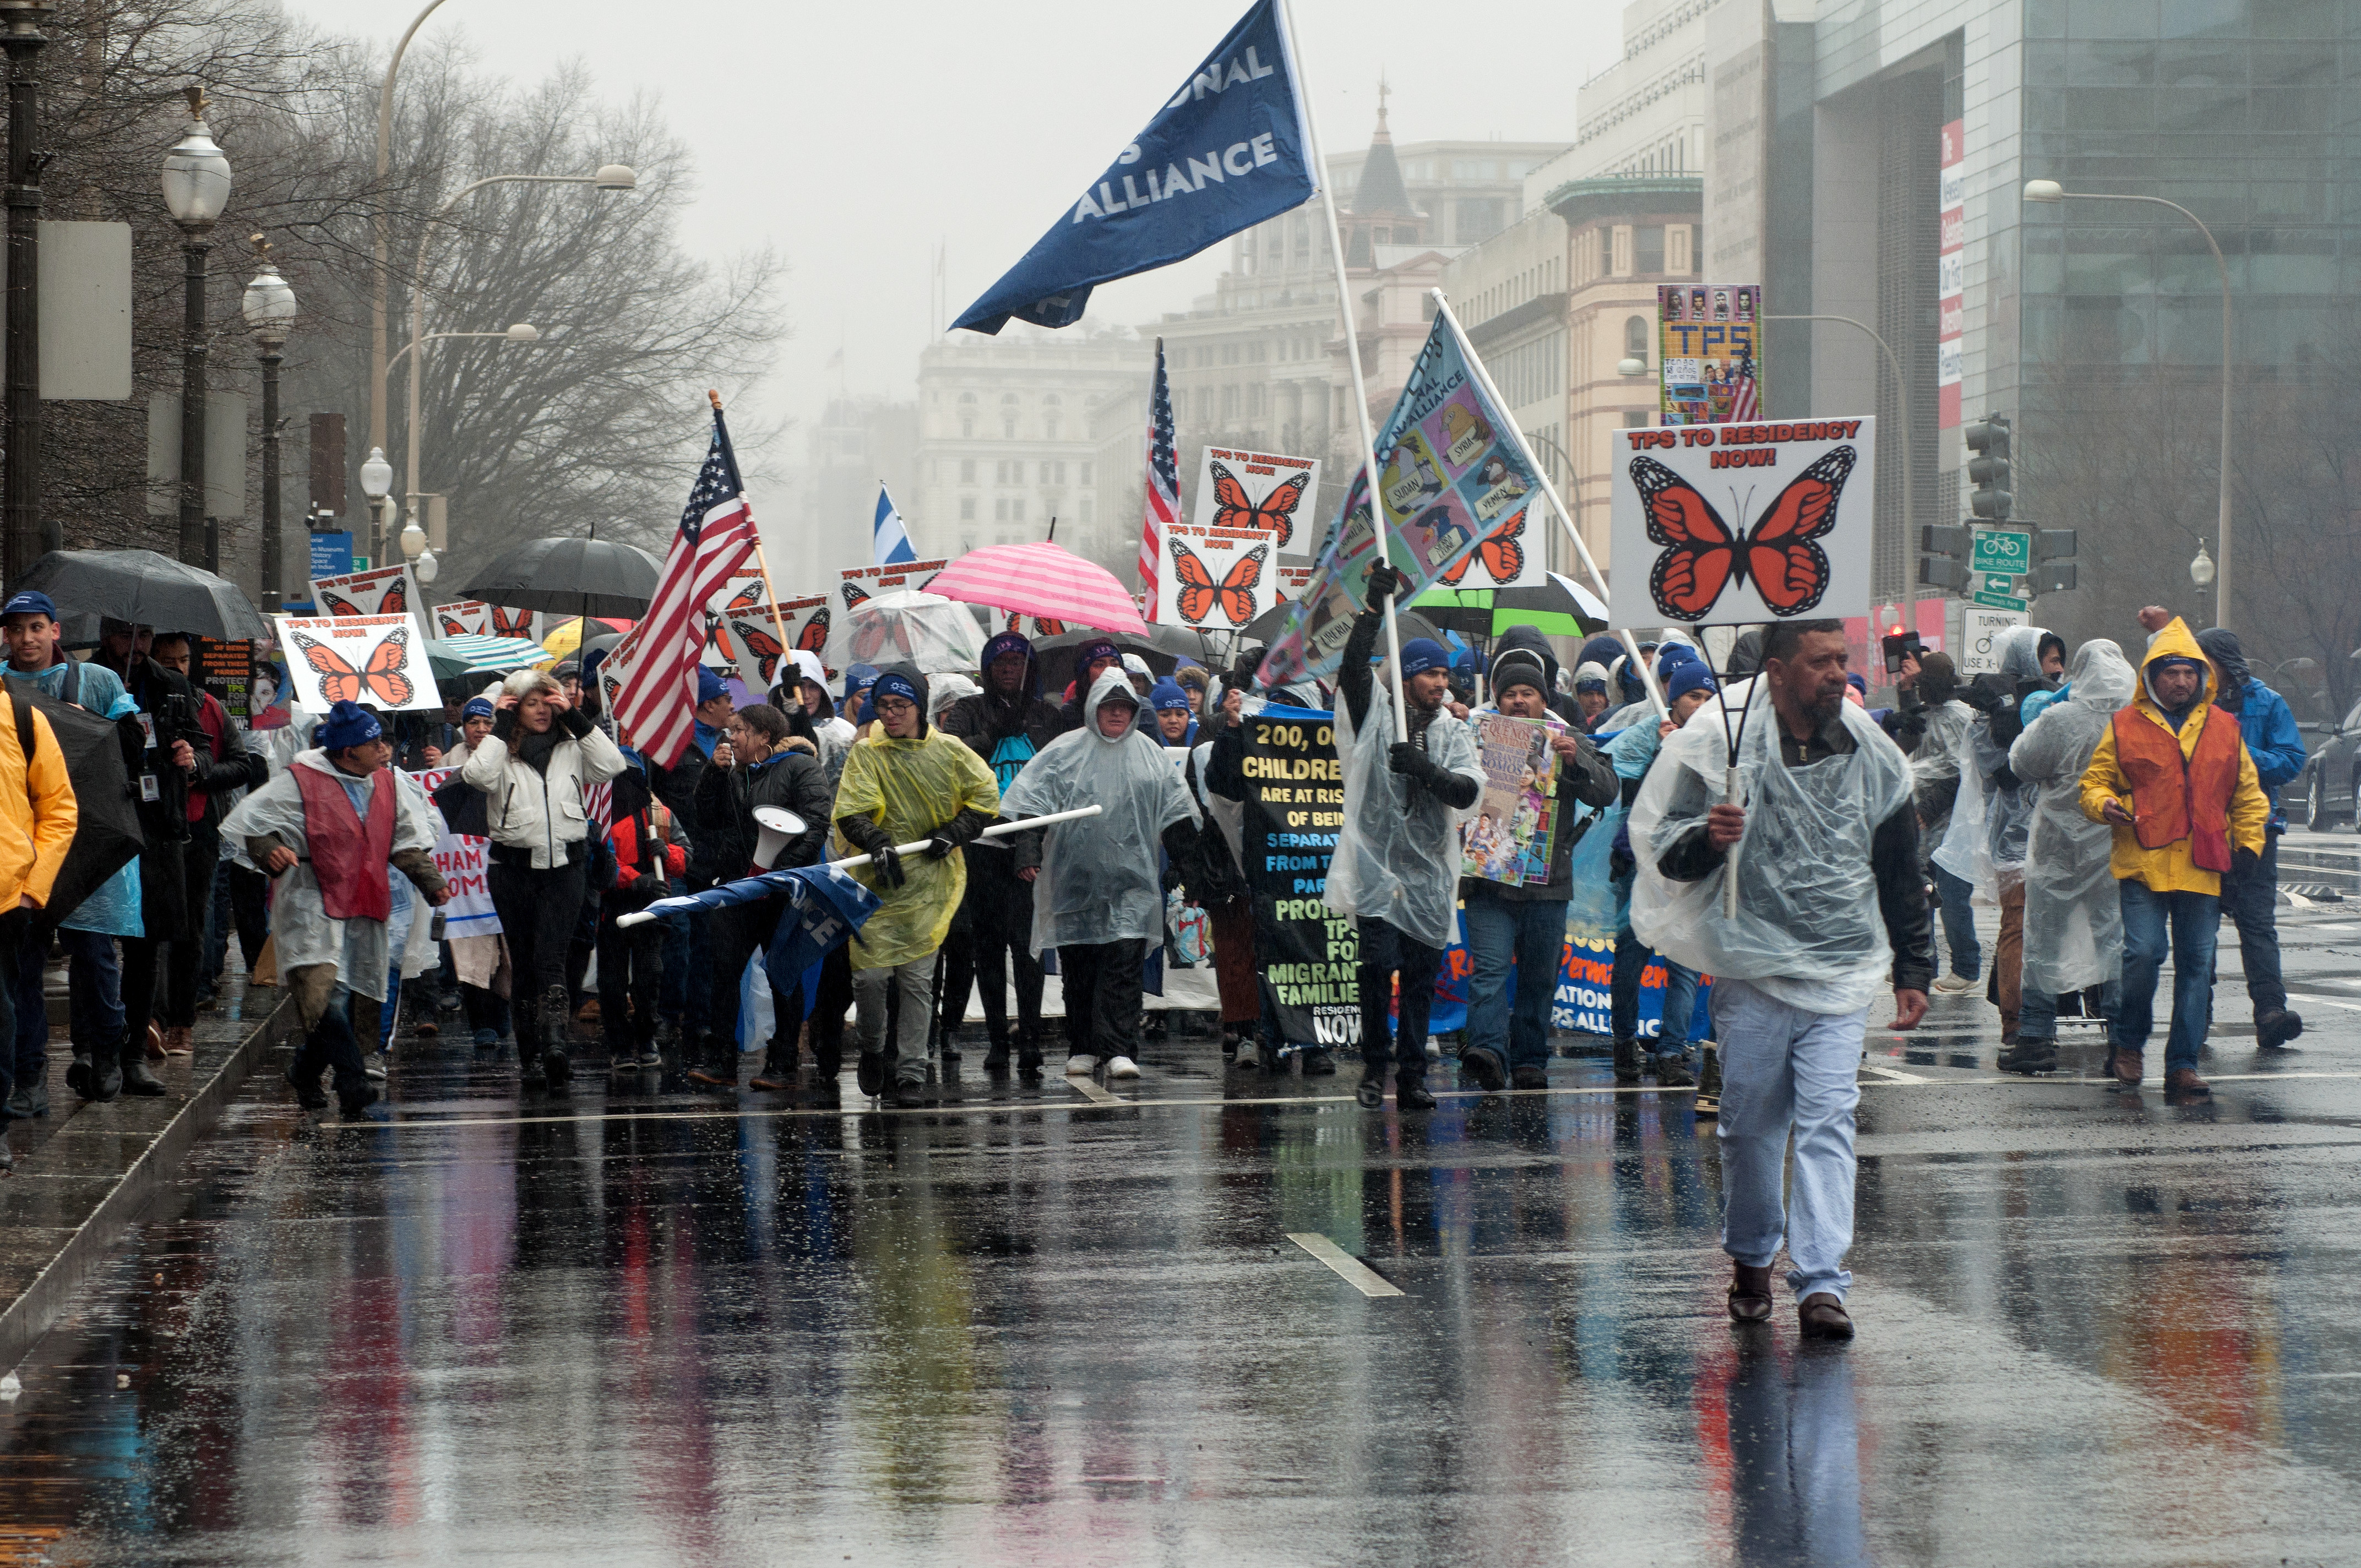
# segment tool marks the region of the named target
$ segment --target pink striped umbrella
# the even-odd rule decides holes
[[[1148,630],[1131,597],[1108,571],[1049,542],[979,548],[958,559],[927,584],[927,591],[964,602],[1107,631],[1144,635]]]

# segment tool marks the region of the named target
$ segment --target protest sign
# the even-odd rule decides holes
[[[708,666],[731,671],[756,693],[767,692],[775,680],[785,649],[802,649],[821,655],[828,641],[832,619],[827,596],[814,596],[779,603],[775,619],[760,571],[739,571],[711,599],[706,647],[700,658]],[[780,641],[780,626],[785,628],[786,642]]]
[[[384,710],[440,710],[445,704],[426,663],[423,637],[415,617],[405,613],[365,616],[299,617],[277,616],[280,647],[285,650],[295,707],[324,714],[336,700],[350,700]]]
[[[1252,892],[1257,957],[1277,1007],[1283,1040],[1327,1048],[1354,1046],[1359,1040],[1358,948],[1355,921],[1328,908],[1324,901],[1325,879],[1343,815],[1344,791],[1331,712],[1267,704],[1245,715],[1246,740],[1242,869]]]
[[[1486,781],[1475,814],[1464,826],[1462,875],[1513,886],[1547,880],[1554,803],[1555,768],[1547,728],[1542,721],[1482,712],[1470,718]]]
[[[338,576],[313,579],[311,583],[315,608],[327,616],[369,616],[409,613],[424,603],[410,568],[406,565],[359,572]]]
[[[1632,428],[1612,432],[1610,519],[1616,584],[1610,602],[1610,627],[1619,629],[1709,624],[1756,624],[1806,616],[1834,617],[1864,605],[1869,596],[1874,501],[1874,420],[1866,417],[1676,428]]]
[[[254,644],[246,641],[192,637],[192,679],[222,705],[233,719],[244,724],[252,718],[252,685],[254,674]]]
[[[1666,285],[1659,286],[1660,426],[1719,424],[1759,419],[1761,410],[1761,358],[1758,317],[1760,289],[1752,285]]]
[[[438,810],[435,814],[440,835],[432,853],[435,867],[451,890],[451,901],[443,906],[446,938],[500,935],[501,928],[489,894],[487,875],[489,839],[453,832]],[[457,773],[455,769],[437,769],[412,773],[430,795]]]
[[[838,598],[846,610],[868,598],[907,589],[924,589],[948,564],[947,557],[890,565],[842,568]]]
[[[513,637],[539,641],[544,633],[541,612],[511,609],[478,600],[462,600],[433,607],[432,615],[435,636],[478,635]]]
[[[1173,523],[1166,530],[1165,547],[1170,562],[1158,573],[1155,602],[1144,618],[1164,624],[1203,630],[1230,630],[1245,626],[1276,602],[1279,576],[1279,551],[1308,552],[1313,542],[1303,503],[1317,495],[1321,463],[1316,459],[1211,446],[1202,451],[1194,506],[1189,521]]]

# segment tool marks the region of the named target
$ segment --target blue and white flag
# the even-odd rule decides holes
[[[807,1005],[817,995],[817,970],[826,957],[852,936],[880,906],[880,897],[846,872],[824,864],[788,872],[788,902],[766,947],[763,968],[775,994],[785,994],[800,985]]]
[[[952,324],[994,334],[1012,317],[1048,328],[1064,327],[1081,320],[1093,286],[1181,260],[1233,235],[1302,204],[1319,192],[1295,63],[1278,0],[1258,0],[1132,142],[1026,256]]]
[[[873,565],[881,566],[916,561],[916,556],[902,519],[892,502],[885,486],[882,484],[873,524]]]

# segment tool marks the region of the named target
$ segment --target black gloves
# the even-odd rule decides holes
[[[888,845],[871,851],[874,869],[881,887],[889,890],[900,888],[906,881],[898,851],[895,847]]]
[[[872,856],[879,886],[887,890],[900,887],[906,880],[898,854],[883,825],[865,816],[854,815],[839,818],[837,824],[847,841]]]
[[[1411,741],[1396,741],[1389,750],[1389,766],[1391,771],[1422,783],[1431,781],[1438,770],[1422,745]]]
[[[1387,598],[1399,595],[1408,585],[1409,579],[1381,558],[1372,568],[1367,582],[1366,603],[1370,610],[1381,610]]]
[[[960,846],[947,831],[939,829],[930,837],[926,852],[929,859],[941,860],[952,854]]]
[[[2244,876],[2254,872],[2260,863],[2260,856],[2254,850],[2243,845],[2234,847],[2232,860],[2232,874]]]

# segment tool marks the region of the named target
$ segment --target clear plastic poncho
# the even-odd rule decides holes
[[[1174,823],[1201,821],[1190,791],[1159,736],[1137,724],[1114,740],[1099,733],[1096,718],[1101,705],[1115,691],[1137,704],[1128,679],[1118,667],[1101,672],[1082,705],[1083,726],[1056,737],[1026,764],[1000,802],[1001,814],[1012,820],[1100,805],[1101,815],[1045,828],[1042,866],[1033,890],[1031,950],[1037,957],[1047,948],[1137,939],[1161,944],[1165,905],[1160,871],[1160,835]]]
[[[1459,827],[1476,809],[1455,810],[1389,767],[1389,751],[1398,735],[1390,689],[1374,685],[1364,728],[1355,731],[1347,701],[1337,702],[1333,721],[1344,777],[1344,814],[1326,883],[1325,904],[1342,914],[1384,919],[1424,944],[1445,949],[1457,940],[1457,887],[1462,854]],[[1429,757],[1444,770],[1484,781],[1478,752],[1468,726],[1444,709],[1430,719],[1424,738]]]
[[[1845,701],[1839,712],[1856,750],[1796,769],[1783,765],[1777,745],[1778,723],[1765,683],[1752,683],[1737,762],[1747,823],[1737,850],[1738,912],[1734,919],[1723,914],[1728,862],[1697,883],[1673,882],[1658,867],[1661,854],[1724,799],[1729,751],[1721,707],[1711,700],[1666,742],[1631,810],[1630,837],[1638,868],[1631,905],[1631,927],[1640,939],[1672,960],[1704,973],[1743,980],[1793,1007],[1835,1016],[1857,1012],[1890,984],[1891,958],[1871,857],[1877,827],[1911,799],[1912,773],[1900,751],[1864,709]]]
[[[999,795],[993,773],[967,744],[929,724],[921,738],[891,740],[880,723],[849,749],[830,820],[863,814],[881,823],[896,845],[925,839],[969,806],[990,817],[999,809]],[[848,872],[880,895],[881,904],[851,943],[851,966],[856,970],[887,967],[926,957],[939,948],[965,894],[964,851],[939,860],[919,852],[901,856],[905,883],[891,890],[878,886],[873,864]],[[832,826],[833,858],[858,853]]]
[[[1979,715],[1955,745],[1960,785],[1942,843],[1931,857],[1938,865],[1994,897],[2022,883],[2035,792],[2022,784],[2002,785],[1993,777],[2009,762],[2006,751],[1991,741],[1989,719]],[[2043,679],[2038,654],[2039,642],[2050,634],[2044,627],[2020,626],[2008,629],[1995,643],[2000,676],[2013,685]]]
[[[2113,828],[2085,817],[2080,806],[2080,780],[2116,711],[2133,701],[2138,679],[2117,643],[2098,638],[2079,649],[2070,668],[2070,696],[2048,706],[2010,748],[2010,768],[2037,797],[2031,815],[2030,849],[2025,870],[2024,985],[2026,991],[2059,994],[2120,978],[2123,939],[2120,894],[2110,867]]]

